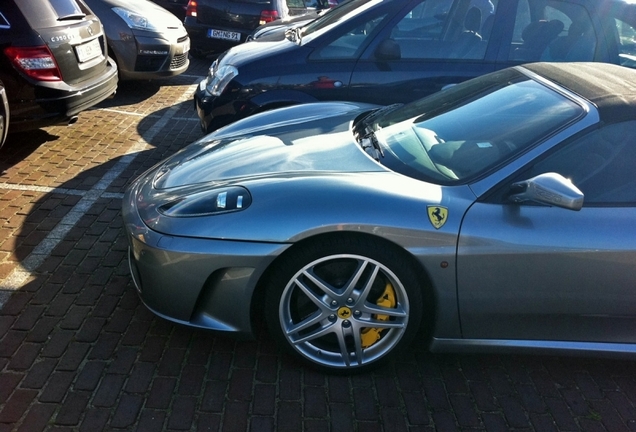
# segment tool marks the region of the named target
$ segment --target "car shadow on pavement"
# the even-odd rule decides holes
[[[42,128],[35,130],[9,134],[5,143],[0,150],[0,172],[1,172],[26,158],[35,151],[43,144],[49,142],[53,142],[59,139],[59,136],[50,133]]]

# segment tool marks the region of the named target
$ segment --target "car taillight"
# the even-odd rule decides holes
[[[263,10],[261,13],[260,18],[259,25],[263,25],[264,24],[275,20],[279,18],[278,13],[276,10]]]
[[[186,10],[186,16],[195,17],[197,17],[197,1],[195,0],[190,0],[187,5]]]
[[[30,77],[40,81],[62,81],[61,73],[57,64],[51,52],[47,46],[40,46],[36,47],[9,47],[4,50],[5,54],[18,69]]]

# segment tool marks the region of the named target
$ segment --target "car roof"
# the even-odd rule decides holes
[[[608,123],[615,123],[630,120],[636,120],[636,70],[617,65],[605,63],[578,63],[533,63],[524,65],[523,67],[546,78],[592,102],[598,108],[601,121]]]

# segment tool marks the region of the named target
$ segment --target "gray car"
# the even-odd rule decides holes
[[[175,76],[185,72],[189,65],[190,39],[182,23],[176,16],[154,3],[147,0],[84,0],[102,21],[108,42],[109,54],[117,62],[120,80],[153,79]]]
[[[158,315],[177,323],[242,336],[252,336],[262,314],[274,338],[290,351],[314,366],[333,371],[356,371],[373,367],[390,353],[415,343],[426,344],[434,351],[636,354],[636,223],[636,70],[600,63],[538,63],[506,69],[459,84],[411,104],[379,108],[359,103],[327,102],[289,107],[258,114],[215,131],[146,172],[127,189],[122,210],[130,245],[130,267],[142,302]]]

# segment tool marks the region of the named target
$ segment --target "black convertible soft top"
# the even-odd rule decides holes
[[[636,70],[621,66],[607,63],[534,63],[522,65],[523,67],[548,79],[588,100],[597,106],[602,122],[613,123],[636,119]]]

